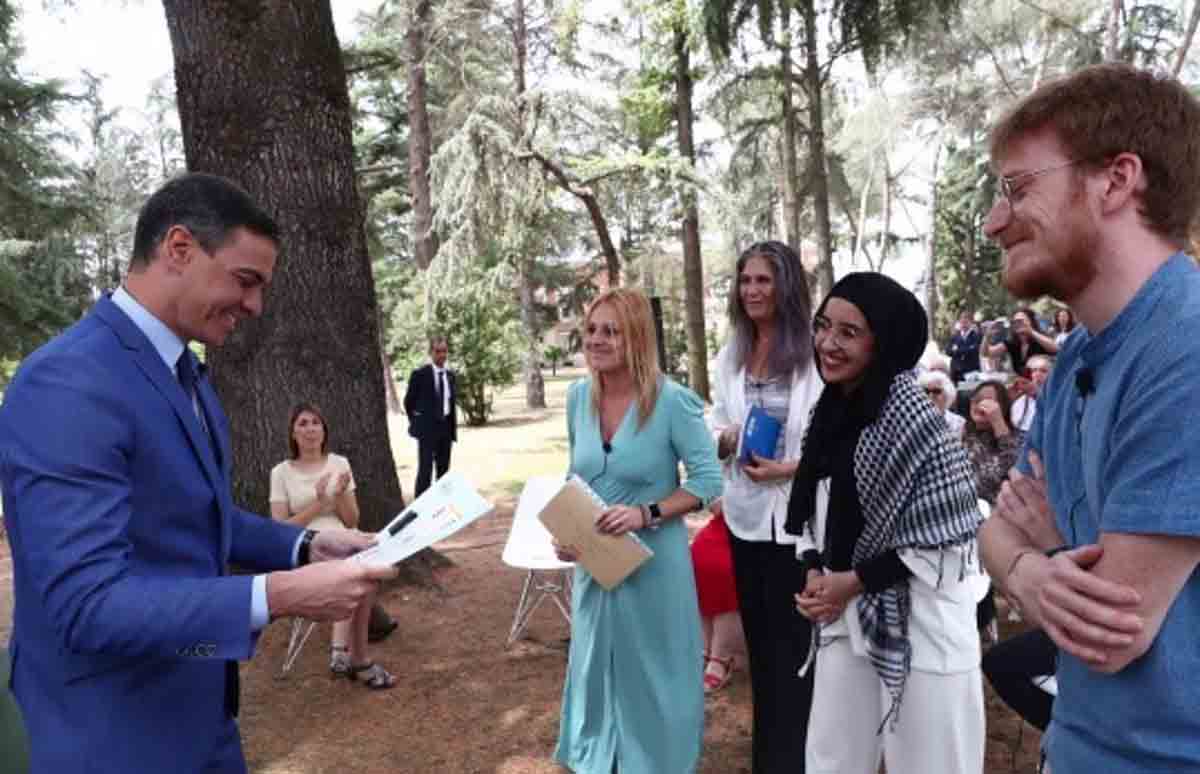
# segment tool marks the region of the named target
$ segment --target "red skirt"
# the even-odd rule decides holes
[[[739,609],[734,576],[729,532],[722,516],[714,515],[707,525],[698,533],[691,546],[691,554],[698,593],[699,606],[702,617],[711,617]]]

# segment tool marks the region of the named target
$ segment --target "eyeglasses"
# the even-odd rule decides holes
[[[866,335],[866,331],[853,325],[844,323],[835,324],[826,317],[819,315],[813,321],[814,338],[829,338],[836,347],[843,349],[858,342]]]
[[[1070,161],[1038,169],[1007,176],[1001,176],[998,180],[1002,199],[1006,200],[1010,206],[1015,205],[1014,196],[1018,193],[1016,185],[1019,181],[1038,177],[1059,170],[1064,169],[1083,162],[1083,158]]]
[[[600,325],[589,323],[584,329],[586,337],[598,337],[609,340],[619,337],[621,333],[620,329],[613,323],[604,323]]]
[[[939,388],[935,388],[931,387],[924,390],[926,394],[932,397],[941,397],[942,392]]]

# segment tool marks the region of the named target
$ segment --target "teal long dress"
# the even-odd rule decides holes
[[[671,518],[658,530],[641,529],[638,533],[655,555],[620,585],[608,592],[580,567],[575,568],[572,601],[572,633],[555,760],[579,774],[642,774],[688,774],[697,768],[703,739],[702,640],[696,591],[685,524],[681,518]],[[704,422],[701,402],[692,391],[665,379],[651,417],[639,429],[636,401],[630,408],[611,440],[611,452],[605,455],[598,419],[591,405],[590,379],[574,383],[568,391],[567,412],[572,472],[581,476],[609,504],[641,505],[662,501],[680,486],[679,462],[683,462],[688,475],[684,488],[705,504],[721,494],[722,480],[713,440]]]

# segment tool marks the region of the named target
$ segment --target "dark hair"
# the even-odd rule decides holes
[[[328,422],[319,407],[310,402],[300,402],[295,405],[291,412],[287,428],[287,433],[290,459],[299,459],[299,449],[294,437],[294,426],[300,415],[305,412],[311,413],[321,420],[324,430],[321,450],[323,455],[328,453],[330,430]]]
[[[271,217],[257,205],[247,192],[227,179],[203,173],[188,173],[170,180],[157,190],[144,204],[138,216],[130,262],[131,268],[144,268],[153,260],[155,249],[173,226],[182,225],[190,231],[204,250],[210,253],[224,245],[236,229],[245,228],[278,244],[280,236],[279,227]]]
[[[1068,307],[1057,308],[1054,314],[1053,321],[1053,328],[1060,333],[1069,333],[1074,329],[1076,322],[1072,311]],[[1065,327],[1060,327],[1058,321],[1061,314],[1067,315],[1067,322]]]
[[[1200,207],[1200,121],[1200,100],[1176,79],[1114,62],[1087,67],[1045,83],[1014,106],[990,133],[990,156],[995,163],[1023,136],[1050,127],[1070,158],[1096,168],[1124,152],[1138,155],[1148,184],[1140,193],[1138,210],[1151,230],[1179,246],[1186,245]]]
[[[775,339],[768,357],[768,368],[772,374],[790,376],[793,371],[808,367],[812,362],[811,301],[805,272],[799,256],[785,243],[773,240],[754,243],[745,249],[737,260],[728,303],[728,313],[731,325],[731,341],[736,364],[742,367],[746,364],[753,349],[756,332],[756,326],[743,307],[740,294],[740,274],[749,260],[754,257],[762,258],[770,264],[774,277],[776,320],[775,325]]]
[[[1006,386],[998,380],[988,380],[980,383],[971,392],[970,399],[972,403],[982,390],[989,387],[993,388],[997,396],[997,400],[1005,423],[1011,432],[1014,428],[1011,417],[1011,401]],[[968,427],[974,432],[983,432],[975,424],[968,410],[966,419]]]
[[[428,338],[428,347],[430,352],[436,344],[445,344],[448,350],[449,348],[449,341],[447,336],[443,334],[431,334]]]
[[[1015,316],[1017,314],[1024,314],[1027,318],[1033,331],[1041,332],[1041,327],[1039,318],[1035,312],[1029,307],[1019,307],[1013,312],[1011,316]]]

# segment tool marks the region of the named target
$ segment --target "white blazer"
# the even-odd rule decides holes
[[[761,485],[768,490],[767,507],[760,512],[748,513],[725,501],[725,521],[731,533],[742,540],[793,545],[797,539],[784,531],[792,480],[788,478]],[[718,353],[714,407],[709,421],[716,443],[722,430],[731,426],[742,427],[749,412],[745,388],[746,369],[736,364],[731,344],[726,343]],[[812,408],[819,398],[825,385],[811,362],[804,370],[794,372],[785,433],[785,460],[799,460]],[[732,454],[722,462],[726,488],[733,477],[740,475]]]

